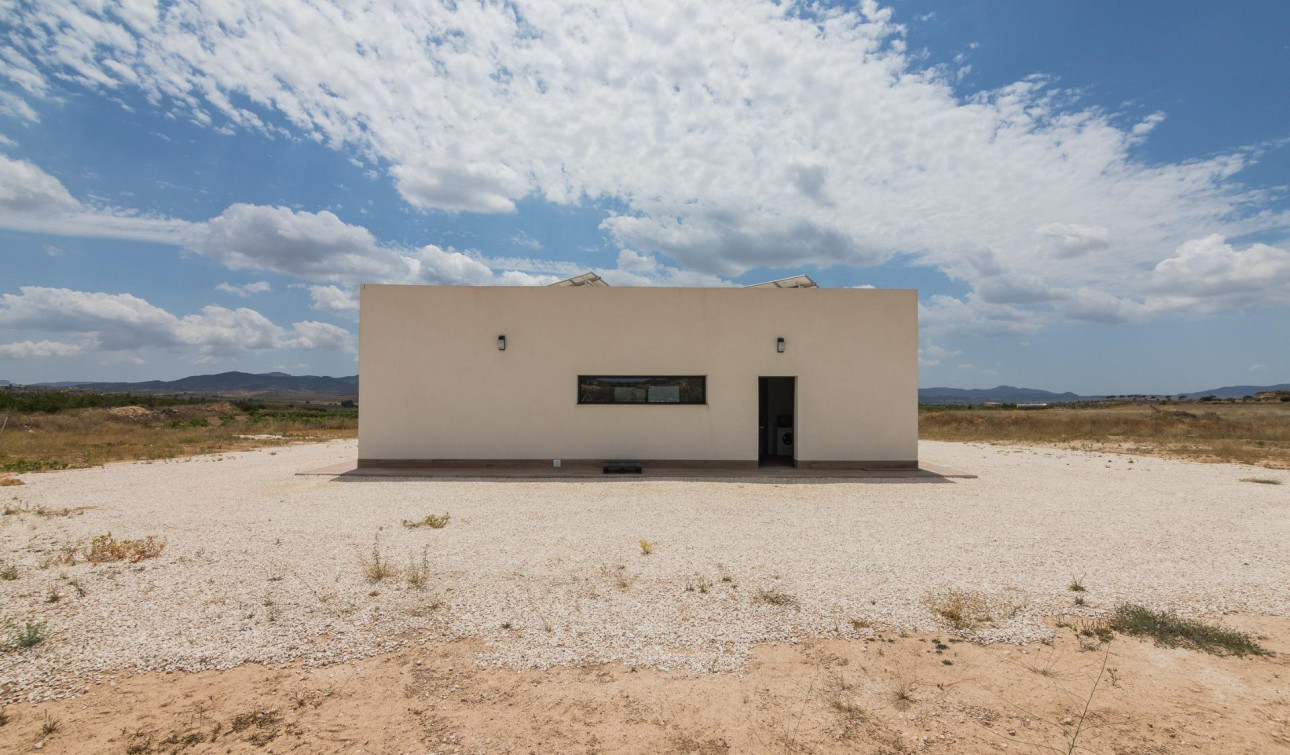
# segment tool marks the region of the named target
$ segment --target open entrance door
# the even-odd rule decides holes
[[[795,466],[795,377],[759,377],[759,465],[764,466]]]

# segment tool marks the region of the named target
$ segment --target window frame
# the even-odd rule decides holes
[[[707,375],[633,375],[599,374],[578,374],[576,381],[576,388],[577,392],[576,401],[576,406],[707,406]],[[604,380],[602,379],[635,380],[645,381],[658,380],[700,380],[701,401],[690,401],[680,400],[673,402],[627,401],[583,401],[583,385],[585,380]]]

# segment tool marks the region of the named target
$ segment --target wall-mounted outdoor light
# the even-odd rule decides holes
[[[778,353],[784,353],[786,348],[785,338],[779,337],[776,342],[776,348]]]
[[[498,350],[503,351],[506,349],[506,335],[499,335],[497,338],[497,346]]]

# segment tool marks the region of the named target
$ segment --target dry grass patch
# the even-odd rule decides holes
[[[920,437],[931,440],[1005,442],[1060,445],[1075,449],[1104,452],[1124,452],[1188,458],[1193,460],[1253,464],[1274,468],[1290,468],[1290,403],[1264,403],[1232,404],[1204,402],[1153,406],[1142,404],[1060,406],[1037,411],[927,407],[920,414]]]
[[[149,535],[142,539],[130,539],[118,540],[109,532],[94,538],[84,551],[85,559],[91,563],[105,563],[123,561],[134,563],[159,556],[166,547],[166,542],[153,535]]]
[[[995,623],[999,618],[1000,608],[994,604],[990,597],[981,591],[956,588],[948,588],[933,593],[927,597],[927,606],[954,630],[962,632],[974,630],[986,625]]]
[[[450,514],[446,512],[442,515],[430,514],[419,520],[403,520],[402,524],[405,528],[414,529],[425,527],[433,529],[441,529],[448,525],[451,518]]]
[[[286,444],[298,439],[323,440],[357,437],[357,420],[355,411],[280,408],[269,404],[244,412],[226,402],[158,407],[126,407],[68,409],[52,413],[32,412],[13,414],[4,436],[4,449],[0,453],[0,473],[27,473],[93,466],[116,461],[155,460]],[[11,477],[2,478],[0,485],[23,484]],[[238,436],[276,436],[271,438]]]
[[[25,484],[22,480],[15,477],[0,477],[0,487],[15,486],[20,486]]]
[[[770,605],[780,607],[791,607],[796,608],[800,607],[799,601],[797,597],[789,593],[777,590],[771,590],[761,589],[753,597],[754,601]]]

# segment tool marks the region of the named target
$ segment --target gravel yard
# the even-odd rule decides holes
[[[929,631],[949,629],[940,609],[956,599],[970,607],[959,633],[983,641],[1030,641],[1050,634],[1044,617],[1068,613],[1095,615],[1126,600],[1194,615],[1238,611],[1285,615],[1290,608],[1290,486],[1244,483],[1249,476],[1290,481],[1287,471],[1047,449],[923,442],[922,458],[978,474],[980,479],[776,483],[624,480],[544,482],[302,477],[293,473],[354,458],[353,440],[323,444],[22,476],[26,485],[0,488],[4,509],[0,566],[16,566],[16,579],[0,581],[5,648],[0,653],[0,698],[35,701],[78,691],[91,681],[130,671],[228,668],[249,661],[324,664],[378,653],[401,642],[473,637],[485,640],[479,663],[533,668],[587,660],[716,671],[740,669],[754,643],[818,635],[852,637],[890,626]],[[137,563],[63,563],[64,554],[109,531],[118,538],[164,537],[164,553]],[[28,621],[44,622],[43,642],[24,650],[13,645],[14,632]],[[447,512],[452,518],[443,529],[407,529],[400,522]],[[395,573],[377,582],[365,574],[376,548]],[[411,584],[425,564],[424,585]],[[1088,591],[1069,591],[1076,578]]]

